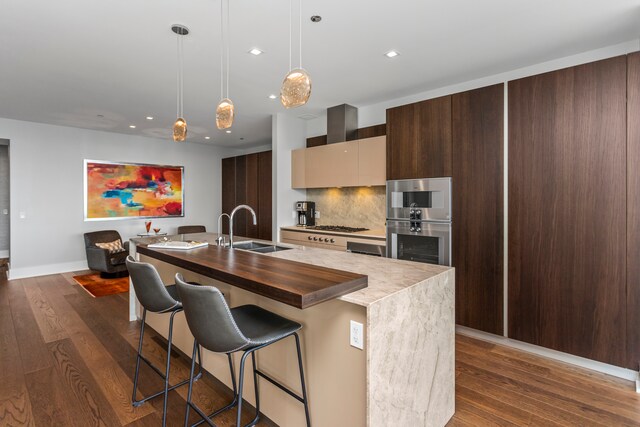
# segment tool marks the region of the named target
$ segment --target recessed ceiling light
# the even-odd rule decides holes
[[[273,94],[271,94],[270,96],[269,94],[269,99],[272,99],[273,100],[277,98],[277,95]]]
[[[205,136],[205,140],[209,140],[211,138],[209,136]]]
[[[399,54],[399,52],[395,50],[391,50],[383,54],[388,58],[393,58],[398,56]]]
[[[152,120],[155,118],[151,116],[147,116],[146,119],[148,120]]]
[[[130,125],[129,127],[133,129],[137,128],[136,127],[135,125]]]
[[[233,131],[230,130],[226,130],[226,133],[229,134]]]
[[[264,53],[265,52],[257,48],[252,48],[248,53],[252,54],[252,55],[256,56],[260,55]]]

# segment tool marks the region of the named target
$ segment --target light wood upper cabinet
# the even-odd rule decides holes
[[[377,137],[296,150],[292,150],[292,188],[316,188],[385,185],[386,175],[386,136]]]
[[[305,149],[300,149],[296,150],[292,150],[291,155],[292,164],[291,169],[291,184],[292,188],[306,188],[306,174]]]
[[[358,185],[363,186],[386,185],[386,136],[376,137],[358,140],[359,145],[358,162]]]

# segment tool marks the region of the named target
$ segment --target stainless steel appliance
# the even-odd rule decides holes
[[[367,243],[347,241],[347,252],[349,252],[368,255],[381,257],[385,257],[385,245],[378,244],[372,243]]]
[[[434,264],[451,265],[451,177],[410,180],[396,180],[387,182],[387,257]]]
[[[297,226],[315,226],[315,202],[305,201],[296,202],[297,222]]]

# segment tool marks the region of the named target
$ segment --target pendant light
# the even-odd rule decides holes
[[[177,83],[177,119],[173,126],[173,140],[176,142],[182,142],[186,140],[187,134],[187,125],[186,121],[183,117],[183,37],[190,33],[189,32],[188,28],[182,25],[176,24],[171,27],[171,28],[174,33],[176,33],[177,39],[177,52],[178,60]]]
[[[226,38],[225,35],[223,19],[224,15],[223,5],[225,0],[221,0],[221,19],[220,23],[221,32],[220,69],[221,79],[220,85],[221,89],[221,100],[216,109],[216,125],[218,129],[226,129],[231,128],[234,118],[234,107],[233,103],[229,98],[229,13],[229,0],[226,0]],[[223,53],[226,48],[226,96],[223,90],[224,82],[224,55]]]
[[[286,108],[293,108],[301,106],[307,103],[311,93],[311,80],[309,74],[302,67],[302,2],[299,0],[299,67],[292,70],[292,29],[293,23],[292,4],[292,0],[290,0],[290,28],[289,37],[290,39],[289,72],[285,77],[281,89],[280,97],[282,105]]]

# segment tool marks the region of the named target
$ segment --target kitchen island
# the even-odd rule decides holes
[[[181,272],[187,280],[218,287],[231,306],[255,304],[303,324],[301,336],[312,424],[316,426],[387,426],[391,425],[444,426],[454,413],[454,272],[452,268],[304,247],[264,254],[212,246],[188,251],[145,248],[154,238],[133,239],[132,252],[141,260],[155,265],[166,283],[173,283],[174,273]],[[299,393],[299,380],[294,346],[285,340],[258,352],[259,367]],[[304,411],[300,404],[265,381],[260,382],[262,412],[281,426],[304,426]],[[231,385],[225,356],[204,351],[203,360],[204,368],[227,385]],[[190,354],[193,340],[182,314],[175,319],[174,342],[183,352]],[[362,324],[364,331],[363,350],[350,345],[351,320]],[[149,314],[146,322],[154,329],[166,337],[169,316]],[[218,234],[202,233],[188,238],[213,242]],[[253,390],[248,385],[244,398],[253,403]],[[251,374],[247,371],[246,384],[252,384]]]

